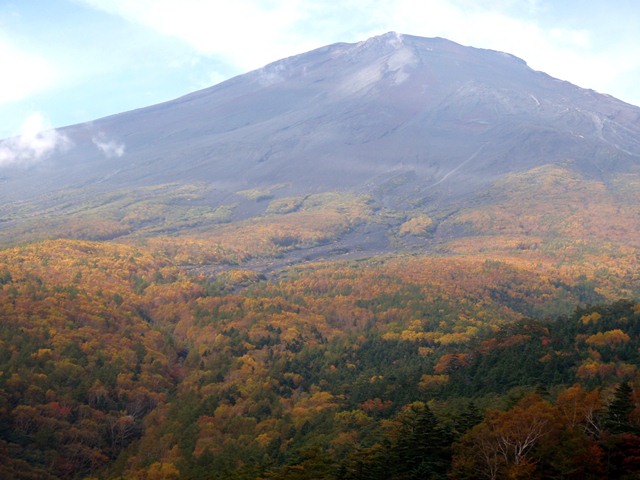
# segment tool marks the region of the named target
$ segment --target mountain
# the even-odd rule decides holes
[[[30,170],[3,171],[2,201],[20,200],[53,191],[79,187],[99,191],[175,182],[205,182],[227,192],[287,182],[289,191],[306,193],[318,189],[358,189],[379,185],[396,174],[414,174],[423,195],[467,193],[508,172],[522,171],[542,163],[574,162],[577,170],[599,179],[639,164],[640,153],[640,109],[604,95],[579,88],[528,68],[524,61],[504,53],[465,47],[443,39],[429,39],[391,33],[354,44],[335,44],[283,60],[173,101],[59,130],[72,144]],[[108,145],[121,147],[120,151],[108,151]]]
[[[223,224],[279,213],[309,211],[309,196],[330,192],[367,199],[368,236],[358,230],[341,250],[356,248],[373,251],[392,251],[417,242],[411,234],[395,246],[384,240],[389,230],[412,232],[412,222],[427,226],[437,238],[446,240],[479,232],[477,226],[452,219],[451,214],[472,207],[501,211],[506,198],[535,182],[551,178],[583,188],[586,184],[605,194],[606,209],[626,207],[620,218],[634,217],[635,187],[640,164],[640,108],[534,71],[522,60],[505,53],[462,46],[441,38],[430,39],[390,33],[353,44],[338,43],[286,59],[170,102],[60,129],[61,147],[42,162],[26,167],[3,167],[0,215],[3,243],[58,236],[94,239],[209,232]],[[572,202],[583,202],[585,197],[565,184],[559,192],[547,190],[541,200],[548,203],[559,193]]]
[[[40,139],[40,153],[57,145],[53,154],[37,163],[0,169],[0,479],[102,479],[321,480],[459,478],[638,478],[640,474],[640,302],[640,221],[639,108],[533,71],[509,54],[464,47],[442,39],[426,39],[391,33],[356,44],[337,44],[289,58],[171,102],[49,132]],[[11,138],[0,145],[0,156],[28,144]]]

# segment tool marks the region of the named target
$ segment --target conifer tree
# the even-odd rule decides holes
[[[454,418],[454,423],[453,432],[456,438],[459,438],[476,425],[482,422],[484,418],[484,415],[473,401],[469,402],[469,403],[464,411]]]
[[[629,421],[629,414],[634,410],[634,405],[632,396],[633,390],[626,380],[619,385],[614,394],[614,398],[609,405],[606,415],[605,424],[605,428],[611,433],[615,434],[627,432],[631,432],[634,430]]]
[[[403,419],[403,423],[400,429],[398,441],[395,447],[394,456],[399,470],[394,478],[405,480],[445,478],[451,455],[450,449],[451,435],[449,431],[441,426],[436,416],[426,404],[415,404]]]

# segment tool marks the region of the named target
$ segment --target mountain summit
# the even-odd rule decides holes
[[[498,52],[464,47],[443,39],[426,39],[392,33],[355,44],[337,44],[292,57],[174,101],[51,132],[39,140],[63,147],[38,165],[0,169],[0,478],[60,480],[74,478],[397,480],[433,478],[640,478],[640,368],[640,109],[532,70],[520,59]],[[4,152],[27,144],[15,138],[0,146],[0,163]]]
[[[2,184],[0,199],[9,210],[14,202],[28,202],[30,208],[58,211],[57,205],[113,193],[170,184],[198,185],[206,190],[199,202],[212,206],[238,201],[238,192],[267,189],[276,198],[334,190],[375,194],[384,205],[399,208],[424,203],[447,205],[474,196],[508,174],[523,172],[542,165],[557,165],[606,184],[617,174],[633,171],[640,165],[640,108],[530,69],[524,61],[506,53],[462,46],[447,40],[389,33],[354,44],[338,43],[288,58],[176,100],[58,130],[66,140],[66,147],[31,168],[4,168],[0,173]]]

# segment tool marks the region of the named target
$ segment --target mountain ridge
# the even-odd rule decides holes
[[[106,240],[156,237],[248,235],[255,246],[260,242],[250,230],[270,229],[274,242],[267,251],[285,251],[299,260],[309,256],[340,255],[329,252],[393,253],[404,249],[430,251],[450,241],[490,233],[474,219],[487,215],[479,210],[510,212],[503,218],[517,218],[528,201],[511,202],[505,193],[519,190],[502,182],[519,182],[527,172],[543,183],[561,172],[580,181],[550,189],[540,205],[528,205],[529,212],[537,212],[532,225],[546,222],[543,210],[558,202],[582,202],[583,184],[610,192],[597,197],[603,204],[588,211],[597,216],[592,225],[609,225],[615,207],[624,220],[636,218],[633,204],[614,195],[616,189],[631,193],[640,169],[640,108],[530,69],[524,61],[509,54],[459,45],[443,38],[427,39],[393,32],[353,44],[339,43],[294,56],[169,102],[61,129],[71,146],[26,169],[3,168],[0,242],[5,244],[54,237]],[[283,243],[280,229],[295,231],[301,226],[305,232]],[[506,229],[515,234],[532,234],[534,227]],[[636,244],[634,229],[626,229],[626,241]],[[539,229],[549,232],[567,229],[547,225]]]
[[[364,42],[324,47],[168,103],[60,130],[63,148],[43,163],[1,170],[0,211],[0,478],[87,478],[267,480],[313,478],[318,480],[460,478],[620,478],[640,472],[636,459],[640,441],[640,302],[640,286],[640,173],[638,139],[640,109],[530,70],[520,59],[436,40],[390,34]],[[528,443],[525,456],[506,450],[502,437]]]
[[[512,116],[529,135],[515,132],[531,148],[530,136],[553,135],[550,130],[528,120],[524,125],[517,116],[537,111],[544,121],[553,115],[560,116],[564,129],[574,128],[577,139],[591,128],[600,137],[601,143],[629,157],[640,158],[640,145],[615,126],[616,117],[640,118],[640,109],[579,88],[530,69],[525,62],[508,54],[462,46],[443,39],[428,39],[391,33],[354,44],[339,43],[284,59],[206,89],[160,104],[61,129],[74,145],[66,151],[52,154],[46,163],[33,167],[30,177],[53,163],[56,170],[70,168],[64,175],[77,178],[79,184],[106,182],[114,176],[125,185],[135,179],[164,183],[166,177],[152,173],[169,169],[186,179],[200,178],[223,185],[231,181],[249,187],[271,180],[283,166],[294,169],[301,162],[330,187],[345,182],[344,175],[330,176],[332,170],[342,170],[355,179],[343,187],[365,183],[378,173],[404,163],[425,170],[421,175],[437,182],[471,156],[488,141],[477,132],[491,127],[504,137],[515,134],[513,129],[502,134],[497,117]],[[97,145],[102,137],[102,144],[121,145],[121,155],[105,156]],[[541,81],[536,91],[515,93],[511,76],[518,74],[517,84],[530,89],[532,80]],[[583,102],[580,109],[570,109],[558,97],[567,94]],[[430,137],[401,151],[397,146],[399,142],[410,144],[407,135]],[[559,85],[565,90],[543,99],[540,92]],[[87,162],[102,175],[89,176],[81,168]],[[456,152],[451,140],[453,128],[460,130],[452,139],[465,145]],[[329,175],[313,165],[321,162],[328,163]],[[504,158],[509,152],[501,151],[492,156]],[[607,137],[613,128],[618,141]],[[240,183],[234,169],[243,171]],[[296,159],[301,156],[312,157],[314,161]],[[390,147],[383,137],[397,143]],[[139,164],[151,171],[140,172]],[[400,159],[390,165],[389,157]],[[215,168],[216,176],[206,172]],[[122,178],[125,169],[130,179]],[[40,183],[47,190],[47,182]]]

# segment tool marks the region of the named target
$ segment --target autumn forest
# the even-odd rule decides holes
[[[459,45],[446,40],[389,34],[354,44],[339,43],[286,59],[170,102],[60,129],[69,142],[44,160],[0,168],[0,476],[4,480],[630,480],[640,476],[640,108],[551,77],[511,55]],[[101,146],[109,138],[122,147],[109,156]]]
[[[258,272],[238,241],[225,244],[224,230],[217,243],[201,238],[156,238],[110,242],[62,239],[36,242],[0,250],[0,477],[5,478],[56,479],[87,478],[158,479],[318,479],[635,478],[640,472],[640,304],[629,296],[631,256],[609,260],[601,251],[599,271],[593,271],[589,254],[571,262],[503,235],[491,237],[492,246],[470,254],[459,240],[449,245],[449,253],[429,256],[410,254],[300,263],[275,272]],[[271,233],[260,255],[266,263],[314,237],[314,231],[289,229],[290,243]],[[254,229],[245,242],[256,252]],[[277,220],[262,229],[278,229]],[[234,238],[243,238],[241,225]]]

